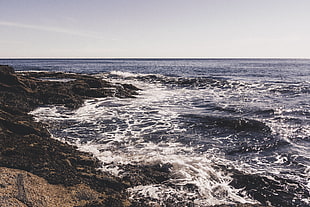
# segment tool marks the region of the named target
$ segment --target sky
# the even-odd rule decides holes
[[[143,58],[147,57],[158,58],[228,58],[275,57],[310,58],[310,0],[0,0],[0,58],[17,58],[64,57],[77,58],[81,57],[118,58]]]

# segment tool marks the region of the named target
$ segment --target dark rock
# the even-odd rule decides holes
[[[13,85],[18,83],[18,80],[16,76],[13,68],[9,66],[1,66],[0,75],[0,81],[2,84]]]
[[[223,117],[206,116],[204,117],[200,117],[200,122],[206,126],[213,126],[225,128],[229,128],[238,132],[246,131],[259,132],[270,133],[271,131],[269,127],[265,124],[261,122],[254,120],[243,118]]]
[[[131,186],[145,185],[152,184],[157,184],[166,181],[171,178],[171,171],[172,165],[167,163],[167,164],[146,165],[130,165],[130,164],[122,166],[121,169],[125,172],[123,175],[123,180],[130,183]]]
[[[2,65],[0,69],[0,76],[6,75],[10,75],[15,73],[14,68],[11,67],[7,65]],[[3,80],[1,79],[0,79],[1,81]]]
[[[131,84],[122,84],[123,87],[128,90],[136,91],[141,90],[135,86]]]
[[[256,200],[258,200],[262,205],[267,206],[283,207],[300,206],[309,206],[305,203],[303,203],[299,200],[293,198],[295,194],[304,195],[305,199],[309,197],[310,193],[302,186],[298,183],[291,180],[285,179],[278,177],[271,179],[262,175],[250,174],[245,174],[241,172],[235,170],[232,175],[233,181],[229,184],[238,189],[243,189]],[[303,192],[307,192],[306,194]]]
[[[125,206],[121,203],[126,199],[126,194],[123,192],[127,186],[121,180],[101,171],[96,170],[101,166],[101,163],[91,155],[87,153],[80,152],[74,147],[51,138],[44,124],[36,122],[28,112],[41,105],[52,104],[59,104],[64,105],[70,108],[77,108],[83,104],[84,99],[88,98],[112,96],[111,87],[118,91],[118,97],[131,97],[136,93],[134,87],[126,88],[120,85],[116,85],[90,76],[74,74],[54,73],[33,73],[29,72],[17,73],[10,66],[0,66],[0,167],[14,168],[28,171],[47,180],[51,184],[60,184],[66,186],[72,186],[82,184],[86,185],[98,192],[103,193],[107,196],[98,203],[88,204],[91,206]],[[74,79],[68,82],[43,80],[43,77],[55,78]]]

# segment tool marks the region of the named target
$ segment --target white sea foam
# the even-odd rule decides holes
[[[80,150],[91,152],[104,163],[101,169],[122,177],[121,165],[132,164],[136,165],[141,164],[168,163],[172,165],[173,178],[161,184],[138,186],[128,189],[132,198],[137,200],[141,197],[150,198],[150,202],[162,204],[167,200],[175,198],[192,201],[198,206],[202,206],[235,203],[255,203],[240,189],[236,189],[229,185],[232,179],[230,175],[217,166],[221,164],[225,165],[229,164],[242,171],[265,174],[267,170],[279,176],[283,170],[281,166],[289,159],[285,154],[272,154],[276,160],[272,163],[258,156],[247,160],[246,155],[235,161],[226,159],[214,149],[207,150],[202,153],[194,150],[198,147],[179,143],[178,138],[185,136],[188,129],[181,126],[179,119],[181,114],[209,114],[205,107],[194,107],[194,102],[199,104],[212,103],[225,110],[223,111],[211,111],[217,115],[225,115],[225,111],[233,109],[236,114],[254,111],[258,108],[265,109],[275,109],[275,119],[266,119],[253,114],[254,118],[267,124],[272,130],[274,134],[280,134],[285,139],[294,144],[290,139],[295,133],[296,127],[277,121],[288,117],[283,115],[291,109],[283,109],[281,105],[273,102],[271,98],[264,98],[269,90],[264,84],[256,83],[251,85],[244,82],[227,83],[225,91],[219,87],[211,87],[190,89],[182,87],[176,87],[172,90],[163,84],[145,83],[134,79],[138,74],[114,71],[111,74],[127,78],[134,78],[125,81],[143,89],[136,99],[103,98],[86,101],[82,107],[74,111],[67,110],[63,107],[41,107],[32,112],[38,119],[53,124],[58,123],[59,128],[56,132],[55,136],[78,146]],[[295,144],[305,157],[309,157],[306,147],[299,146]],[[310,132],[309,125],[299,131],[304,136]],[[215,141],[219,143],[232,137],[218,137]],[[190,184],[197,187],[193,189],[187,188]],[[305,174],[309,175],[309,170],[305,170]],[[116,82],[125,80],[113,79]]]
[[[63,78],[51,78],[48,77],[44,78],[39,78],[39,80],[47,81],[56,82],[62,82],[64,83],[74,81],[77,79]]]
[[[110,74],[113,75],[119,76],[124,78],[131,77],[136,77],[137,75],[137,74],[129,72],[115,71],[111,71]]]
[[[41,107],[32,112],[38,119],[47,122],[59,122],[62,127],[55,136],[60,136],[64,141],[68,141],[78,146],[80,150],[90,152],[104,163],[101,169],[122,177],[122,171],[118,166],[129,164],[141,164],[170,163],[172,167],[173,178],[162,184],[139,186],[128,189],[133,199],[137,199],[141,196],[149,198],[159,203],[173,197],[177,197],[184,201],[195,200],[195,205],[213,205],[239,202],[244,203],[251,203],[255,202],[246,196],[241,196],[240,191],[229,185],[231,177],[219,168],[214,163],[225,162],[221,158],[208,153],[196,153],[193,148],[174,141],[173,137],[181,136],[187,130],[179,126],[178,117],[181,110],[190,113],[190,102],[186,100],[189,95],[193,96],[195,91],[190,91],[183,89],[172,91],[163,86],[140,83],[134,84],[144,88],[139,97],[135,99],[104,98],[86,101],[82,107],[74,111],[67,110],[63,107]],[[197,186],[193,189],[187,189],[187,185]],[[151,136],[157,136],[155,142]]]

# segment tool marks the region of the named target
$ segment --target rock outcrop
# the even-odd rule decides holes
[[[104,205],[106,204],[100,201],[105,200],[109,198],[105,193],[96,191],[83,183],[67,187],[62,185],[54,185],[49,183],[43,178],[22,170],[0,167],[0,173],[1,177],[0,182],[0,206],[4,207],[7,206],[15,206],[26,207],[30,206],[37,207],[48,207],[67,206],[65,207],[74,206],[93,206]],[[126,203],[121,203],[121,205],[126,205]]]
[[[57,73],[16,73],[10,66],[0,66],[0,165],[1,169],[0,182],[0,200],[1,206],[10,206],[15,202],[14,206],[64,206],[53,204],[61,201],[65,196],[68,202],[68,206],[124,206],[129,205],[124,190],[128,186],[118,179],[98,170],[101,165],[99,161],[89,154],[78,151],[75,147],[50,138],[50,134],[42,123],[35,122],[32,116],[27,113],[40,105],[53,104],[60,104],[72,108],[77,108],[83,104],[83,100],[87,98],[112,96],[123,97],[133,97],[138,89],[130,85],[113,84],[90,76],[84,75]],[[49,190],[56,194],[49,196]],[[42,190],[37,186],[42,185]],[[33,193],[25,193],[28,191]]]

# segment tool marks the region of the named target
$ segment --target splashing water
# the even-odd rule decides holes
[[[116,71],[116,65],[106,71],[97,67],[93,72],[112,72],[96,75],[111,81],[130,83],[142,89],[139,96],[134,99],[105,98],[86,101],[84,106],[74,111],[58,106],[47,106],[39,108],[32,112],[38,119],[50,124],[50,130],[54,137],[78,146],[81,150],[91,152],[103,162],[102,169],[121,177],[126,175],[123,165],[138,165],[169,164],[172,177],[161,183],[141,185],[128,189],[132,199],[139,201],[144,199],[164,206],[169,202],[181,206],[209,206],[221,204],[269,202],[275,206],[308,206],[310,186],[310,156],[309,152],[310,116],[309,100],[310,96],[309,65],[307,61],[230,60],[198,61],[181,60],[176,62],[168,61],[131,61],[119,63],[123,71]],[[264,188],[271,196],[260,200],[260,196],[265,195]],[[162,75],[156,75],[153,71],[158,71]],[[255,185],[251,187],[251,177]],[[140,74],[140,70],[144,70],[144,74]],[[167,66],[172,69],[167,72]]]

